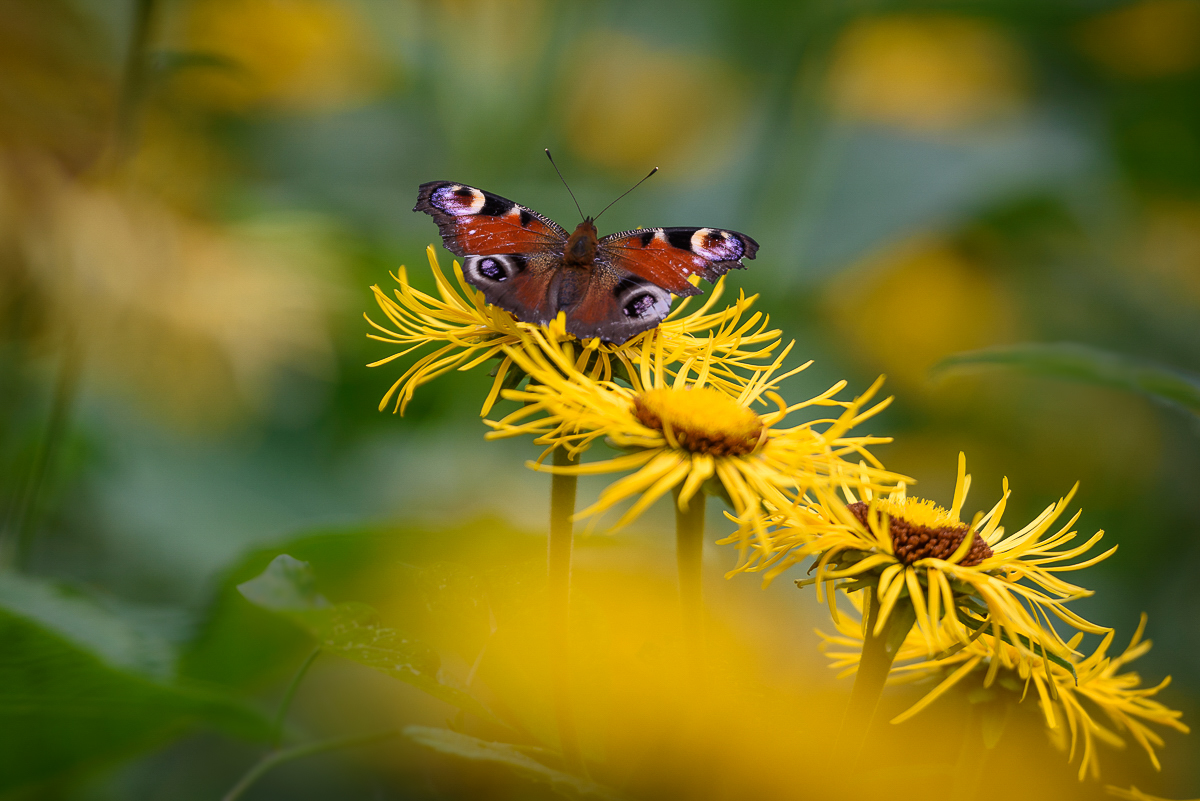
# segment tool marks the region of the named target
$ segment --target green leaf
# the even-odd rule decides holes
[[[10,572],[2,572],[0,576],[0,607],[37,623],[81,648],[92,652],[110,665],[157,678],[168,678],[173,671],[174,649],[167,639],[127,618],[116,615],[98,605],[96,601],[67,586],[30,578]]]
[[[180,656],[178,669],[181,675],[251,692],[285,679],[311,647],[311,641],[296,628],[278,625],[278,615],[247,601],[236,586],[262,574],[273,558],[285,552],[313,566],[325,595],[333,600],[361,600],[382,611],[405,630],[426,630],[429,625],[469,627],[483,638],[489,630],[488,606],[472,610],[462,600],[440,599],[436,611],[425,604],[426,581],[414,575],[412,566],[422,572],[445,557],[445,542],[459,542],[475,561],[464,568],[477,576],[488,575],[488,585],[506,587],[525,573],[512,568],[527,561],[531,566],[541,564],[541,571],[528,574],[544,582],[544,534],[519,531],[499,520],[482,517],[452,527],[394,526],[380,528],[358,527],[310,532],[252,552],[230,567],[214,589],[212,602],[204,613],[195,634]],[[475,654],[456,654],[469,662]],[[452,621],[443,618],[446,611],[454,612]],[[462,608],[447,611],[447,602]]]
[[[483,740],[446,729],[418,726],[409,726],[404,729],[404,734],[418,744],[439,752],[469,760],[496,763],[508,768],[522,776],[537,782],[549,784],[557,793],[576,798],[592,798],[618,801],[626,797],[617,791],[578,776],[551,768],[526,755],[519,747],[509,744]]]
[[[1141,393],[1200,415],[1200,376],[1169,368],[1150,364],[1106,351],[1075,343],[1027,344],[997,347],[955,354],[943,360],[932,368],[932,374],[939,375],[991,367],[1014,367],[1038,374],[1102,385]]]
[[[145,644],[121,636],[122,624],[81,600],[64,598],[55,587],[24,586],[6,576],[4,592],[6,608],[0,608],[0,770],[0,793],[79,771],[155,746],[198,725],[214,726],[237,736],[266,740],[271,734],[269,722],[239,703],[204,688],[166,684],[137,671],[144,666]],[[68,610],[78,612],[78,621],[68,620]],[[110,634],[118,635],[113,643],[101,642]],[[49,621],[64,631],[54,630],[43,621]]]
[[[485,707],[464,691],[450,684],[449,679],[440,673],[440,659],[435,651],[421,643],[379,623],[375,610],[363,604],[347,603],[332,605],[315,591],[315,583],[310,566],[284,553],[275,558],[261,575],[237,587],[248,601],[284,616],[308,631],[317,641],[322,650],[360,663],[417,687],[427,693],[489,722],[499,722]]]
[[[262,574],[238,585],[239,592],[249,601],[259,606],[278,612],[303,612],[328,607],[330,603],[316,593],[314,576],[309,565],[285,553],[273,559]]]
[[[342,590],[370,598],[376,581],[368,574],[369,566],[386,564],[394,559],[387,547],[414,541],[400,532],[383,532],[366,529],[351,529],[337,532],[319,532],[290,540],[284,544],[250,553],[230,569],[215,589],[214,597],[193,640],[185,647],[180,657],[179,670],[182,675],[252,692],[294,670],[295,665],[312,646],[309,638],[293,627],[279,626],[277,614],[246,601],[236,586],[261,574],[273,558],[284,551],[319,565],[324,586],[332,592]]]

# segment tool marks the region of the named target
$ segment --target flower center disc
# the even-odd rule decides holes
[[[955,521],[947,511],[929,501],[908,500],[904,504],[887,501],[877,502],[877,510],[889,517],[889,531],[895,556],[902,563],[908,565],[925,558],[949,559],[961,544],[968,531],[966,524]],[[970,548],[959,564],[965,566],[975,566],[993,555],[993,551],[981,537],[974,535]],[[869,526],[869,504],[858,502],[848,505],[848,510],[865,526]]]
[[[682,447],[690,451],[718,456],[750,454],[758,447],[764,427],[757,415],[716,389],[702,388],[680,390],[661,388],[647,391],[634,398],[635,413],[639,421],[650,428],[662,431],[668,425],[673,435]]]

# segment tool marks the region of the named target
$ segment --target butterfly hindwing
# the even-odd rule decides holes
[[[494,194],[462,184],[446,181],[436,181],[420,185],[415,210],[429,213],[438,225],[446,248],[457,256],[527,253],[561,248],[567,237],[567,232],[551,220],[527,208]]]
[[[619,267],[597,263],[579,297],[566,313],[566,327],[568,332],[582,339],[597,337],[606,342],[622,343],[642,332],[655,327],[669,314],[672,302],[672,292]]]
[[[711,228],[675,227],[642,229],[608,235],[599,240],[597,258],[649,281],[679,296],[695,295],[701,291],[687,280],[690,275],[699,275],[713,283],[732,268],[744,268],[741,258],[753,259],[758,249],[758,242],[743,234],[730,230]]]
[[[566,330],[581,339],[599,338],[605,341],[619,343],[658,325],[669,313],[672,299],[669,291],[619,268],[601,265],[586,273],[577,269],[563,269],[561,260],[548,254],[500,254],[484,256],[467,256],[463,264],[464,277],[483,292],[487,302],[514,313],[521,321],[544,325],[549,323],[559,311],[565,312]]]
[[[521,321],[544,325],[550,322],[558,311],[550,290],[557,273],[556,268],[561,265],[561,257],[544,250],[527,253],[471,255],[465,258],[462,267],[465,279],[484,293],[487,302],[512,313]]]

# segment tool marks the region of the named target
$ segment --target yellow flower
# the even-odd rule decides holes
[[[395,410],[402,414],[418,387],[451,370],[467,371],[494,358],[500,359],[480,415],[488,414],[504,386],[515,386],[525,375],[514,369],[509,350],[537,343],[575,339],[552,322],[550,335],[533,341],[528,333],[542,328],[518,321],[509,312],[487,305],[482,293],[465,282],[459,263],[454,261],[454,284],[442,272],[432,245],[426,250],[439,295],[435,297],[412,288],[403,266],[394,277],[400,286],[391,298],[376,285],[371,289],[391,328],[365,319],[380,333],[367,335],[375,340],[401,346],[400,351],[368,366],[384,365],[429,345],[436,349],[420,357],[390,388],[380,403],[381,412],[395,397]],[[594,377],[628,374],[643,348],[661,347],[679,361],[690,362],[706,351],[719,355],[720,363],[712,367],[712,382],[724,386],[734,386],[743,370],[752,373],[766,368],[760,364],[779,344],[777,330],[767,330],[767,316],[749,310],[757,296],[746,297],[742,292],[734,304],[716,313],[711,311],[725,289],[722,277],[699,309],[685,315],[689,299],[684,299],[660,325],[618,346],[590,339],[584,345]]]
[[[829,73],[829,89],[834,110],[847,117],[867,122],[888,124],[924,134],[951,132],[1012,118],[1024,108],[1027,98],[1027,60],[1017,44],[998,25],[967,16],[940,14],[863,15],[844,28],[834,48]]]
[[[1152,642],[1142,639],[1146,621],[1144,614],[1131,642],[1120,656],[1107,656],[1114,634],[1109,630],[1095,651],[1086,658],[1069,660],[1070,667],[1058,662],[1029,657],[1010,645],[985,634],[951,654],[928,658],[926,640],[916,629],[910,631],[898,653],[892,676],[899,682],[939,677],[941,681],[914,705],[891,721],[898,724],[919,713],[955,686],[968,679],[980,682],[985,689],[994,685],[1018,694],[1022,702],[1032,684],[1053,739],[1064,750],[1069,749],[1068,760],[1073,760],[1082,739],[1079,778],[1100,776],[1095,745],[1098,740],[1120,749],[1125,741],[1095,718],[1095,710],[1101,710],[1119,731],[1127,731],[1146,751],[1156,770],[1161,768],[1154,748],[1163,746],[1162,738],[1147,724],[1165,726],[1187,733],[1190,729],[1180,721],[1182,715],[1152,698],[1170,683],[1169,677],[1154,687],[1142,687],[1138,673],[1119,671],[1149,650]],[[838,623],[839,636],[818,633],[823,638],[822,649],[846,675],[856,671],[863,641],[861,624],[842,616]]]
[[[792,548],[755,567],[769,570],[768,579],[805,558],[816,557],[814,579],[796,582],[801,586],[815,582],[822,602],[828,596],[832,614],[837,617],[836,601],[831,591],[839,585],[854,590],[872,587],[880,602],[874,632],[877,637],[898,605],[910,606],[928,655],[973,642],[980,631],[990,631],[996,643],[1007,642],[1026,658],[1041,657],[1043,648],[1053,657],[1068,658],[1074,650],[1049,624],[1051,614],[1082,632],[1107,633],[1065,607],[1066,602],[1092,594],[1054,574],[1078,570],[1109,557],[1116,547],[1083,562],[1071,562],[1103,537],[1102,530],[1076,547],[1066,547],[1077,535],[1071,529],[1080,513],[1051,535],[1050,529],[1067,507],[1075,491],[1051,505],[1021,530],[1008,535],[999,524],[1010,492],[1005,478],[1002,498],[987,514],[977,513],[969,526],[959,518],[971,483],[965,471],[965,455],[960,453],[957,482],[952,505],[949,511],[927,500],[908,497],[903,486],[886,498],[876,498],[869,489],[862,492],[864,501],[857,501],[849,487],[844,487],[849,506],[830,494],[816,507],[791,513],[794,523],[776,536]]]
[[[248,414],[262,413],[272,395],[271,388],[280,374],[297,369],[325,377],[333,370],[333,344],[327,328],[340,299],[322,274],[328,272],[329,253],[318,231],[300,222],[263,219],[237,227],[213,225],[172,208],[156,195],[120,183],[83,183],[53,162],[31,156],[22,162],[0,158],[0,247],[13,266],[0,268],[0,298],[24,298],[34,325],[23,332],[47,343],[76,341],[83,346],[89,383],[117,395],[132,396],[174,423],[203,430],[228,425]]]
[[[177,71],[174,79],[179,94],[220,109],[240,112],[262,105],[298,111],[329,111],[363,104],[384,89],[394,69],[388,62],[367,20],[350,4],[318,0],[197,0],[181,8],[177,47],[209,56],[212,63]]]
[[[881,381],[852,402],[833,399],[846,386],[844,381],[811,399],[790,406],[774,391],[780,382],[806,368],[808,364],[778,375],[790,345],[769,365],[746,379],[717,381],[716,371],[726,369],[716,350],[717,338],[710,339],[703,352],[690,355],[669,350],[666,337],[646,341],[638,347],[639,361],[627,374],[629,386],[580,370],[587,357],[535,330],[526,332],[530,346],[506,349],[514,362],[532,378],[523,391],[506,391],[503,396],[526,405],[498,421],[490,421],[492,438],[531,434],[550,451],[562,446],[573,459],[601,437],[628,453],[612,459],[572,466],[530,465],[536,469],[565,474],[602,474],[635,470],[603,491],[597,503],[576,516],[594,516],[623,500],[639,496],[615,525],[625,526],[667,491],[677,490],[681,510],[713,478],[745,526],[766,539],[766,528],[755,524],[764,500],[780,508],[790,506],[814,485],[828,485],[843,475],[843,458],[868,459],[871,466],[863,469],[862,480],[876,486],[893,479],[867,449],[870,445],[889,442],[890,438],[846,436],[851,428],[887,407],[890,398],[867,408]],[[811,406],[841,407],[837,418],[811,421],[785,429],[778,426],[789,413]],[[761,414],[752,409],[770,399],[778,408]],[[666,367],[674,362],[679,365],[673,375]]]

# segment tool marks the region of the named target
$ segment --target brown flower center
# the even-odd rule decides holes
[[[960,523],[948,526],[932,527],[913,523],[896,514],[889,517],[889,533],[892,541],[894,554],[899,561],[908,566],[921,559],[928,558],[949,559],[962,543],[969,530],[966,525]],[[993,555],[993,551],[981,537],[972,532],[973,540],[966,555],[959,563],[964,566],[975,566]],[[864,526],[868,526],[868,503],[857,502],[849,505],[848,509]]]
[[[648,428],[663,431],[667,425],[678,444],[688,451],[720,456],[749,454],[757,448],[762,438],[763,426],[757,415],[720,391],[706,387],[694,389],[672,389],[664,388],[648,390],[634,398],[634,412],[638,420]]]

